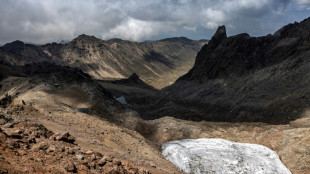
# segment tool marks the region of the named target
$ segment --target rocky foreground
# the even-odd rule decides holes
[[[68,133],[60,134],[56,134],[41,125],[28,122],[10,122],[10,119],[1,116],[0,123],[1,121],[0,132],[0,173],[67,173],[65,172],[74,173],[140,173],[147,174],[151,172],[143,168],[132,165],[130,162],[118,159],[111,156],[89,150],[87,151],[83,149],[78,145],[74,143],[76,139]]]

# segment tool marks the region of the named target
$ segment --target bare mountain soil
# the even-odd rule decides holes
[[[137,124],[140,125],[134,129],[137,131],[145,138],[159,149],[160,149],[161,144],[169,141],[185,139],[189,138],[193,139],[200,138],[221,138],[232,141],[244,143],[251,143],[264,145],[277,152],[283,162],[289,169],[293,173],[307,174],[310,170],[309,162],[310,138],[308,135],[310,132],[310,110],[304,109],[299,118],[286,124],[270,124],[259,122],[240,122],[236,123],[226,122],[194,121],[187,121],[184,118],[180,119],[166,116],[161,118],[141,121]],[[130,102],[137,103],[134,100],[136,95],[157,95],[154,92],[145,90],[140,93],[132,93],[132,87],[123,88],[123,84],[117,87],[117,83],[111,88],[106,88],[114,95],[123,95],[129,103],[129,107],[132,107]],[[194,110],[190,105],[185,105],[183,109],[185,111],[187,110],[189,116],[195,116],[189,113]],[[151,108],[150,111],[156,112],[158,108]],[[140,103],[149,102],[141,100]],[[184,117],[184,115],[180,114],[180,118]],[[196,89],[199,90],[199,85]]]
[[[6,44],[0,48],[0,62],[7,64],[21,66],[28,64],[32,64],[44,62],[54,63],[60,65],[66,65],[74,68],[78,68],[89,75],[93,78],[98,80],[117,79],[128,78],[132,73],[136,72],[145,82],[157,88],[162,88],[175,82],[177,78],[184,74],[193,66],[195,57],[201,46],[207,42],[203,41],[195,41],[183,37],[177,38],[172,38],[150,42],[132,42],[118,39],[114,39],[106,41],[87,35],[81,35],[66,44],[59,44],[55,43],[38,46],[24,43],[20,41],[16,41]]]
[[[124,162],[128,161],[139,170],[143,170],[152,173],[178,173],[177,169],[160,155],[161,144],[173,140],[178,140],[188,138],[221,138],[238,142],[262,144],[276,151],[285,165],[294,173],[306,174],[310,169],[308,165],[310,161],[309,145],[310,141],[309,135],[310,131],[310,116],[309,112],[305,112],[303,117],[285,125],[276,125],[260,123],[247,123],[209,122],[203,121],[199,122],[187,121],[168,117],[147,121],[140,119],[136,113],[128,109],[124,112],[118,111],[124,109],[115,102],[106,113],[101,113],[95,114],[95,110],[88,114],[77,111],[77,107],[91,108],[91,101],[87,100],[85,93],[77,86],[73,87],[69,87],[71,92],[65,89],[54,89],[47,94],[45,86],[38,86],[27,92],[16,97],[10,105],[2,110],[2,114],[8,118],[12,118],[21,124],[28,123],[35,123],[44,125],[50,131],[56,133],[63,134],[67,132],[75,138],[75,144],[79,145],[82,150],[74,152],[83,154],[85,159],[81,161],[76,159],[76,155],[67,155],[65,151],[59,154],[63,156],[62,160],[67,162],[72,161],[79,172],[86,170],[88,166],[90,171],[95,170],[91,166],[89,159],[92,156],[85,153],[88,151],[98,152],[106,156],[111,156]],[[19,166],[12,169],[12,165],[7,165],[4,169],[13,173],[14,170],[31,172],[44,170],[54,173],[59,169],[61,174],[65,169],[56,166],[66,166],[61,163],[52,161],[42,152],[36,154],[30,150],[24,150],[29,155],[18,155],[12,152],[12,156],[6,156],[2,153],[5,159],[10,159],[10,164],[14,163],[18,164],[21,159],[25,158],[31,161],[29,164],[32,167]],[[42,140],[47,142],[52,145],[59,147],[52,140]],[[40,165],[43,164],[50,167],[43,170]],[[43,160],[31,160],[30,155],[35,159],[38,158]],[[77,96],[80,100],[75,100]],[[112,116],[112,110],[115,111]],[[18,151],[19,148],[13,148]]]
[[[137,166],[132,165],[130,162],[118,159],[112,156],[96,152],[90,150],[86,151],[74,143],[75,139],[68,133],[56,134],[41,125],[32,123],[28,121],[22,122],[5,122],[6,117],[2,115],[0,133],[0,140],[1,144],[0,149],[0,172],[3,173],[141,173],[146,174],[150,173],[147,169]]]
[[[10,76],[1,81],[1,98],[11,98],[10,102],[3,103],[1,113],[6,117],[22,123],[26,122],[39,124],[42,125],[52,132],[62,134],[69,132],[75,139],[75,143],[87,151],[90,150],[122,160],[128,161],[139,170],[154,173],[178,173],[178,170],[161,156],[159,147],[142,136],[138,131],[143,125],[143,121],[137,113],[124,107],[114,100],[113,96],[99,85],[97,82],[90,79],[82,72],[68,68],[56,66],[52,64],[42,64],[30,68],[37,74],[29,76],[28,68],[21,67],[27,70],[20,70],[24,77]],[[34,162],[26,172],[34,173],[41,170],[40,165],[41,162]],[[45,160],[46,156],[42,157],[42,154],[34,154],[35,158],[43,158],[48,166],[59,166],[61,163]],[[16,167],[11,170],[6,164],[5,170],[14,173],[14,171],[23,171],[24,169]],[[12,159],[11,163],[19,163],[21,156],[17,155]],[[76,158],[60,153],[66,157],[65,161],[69,161],[74,162]],[[127,173],[121,167],[114,170],[123,173]],[[58,172],[58,170],[50,169],[51,173]],[[107,173],[102,169],[98,169],[99,172]],[[76,167],[83,163],[75,163]],[[92,172],[92,168],[89,168],[90,172]],[[63,173],[62,169],[59,173]]]

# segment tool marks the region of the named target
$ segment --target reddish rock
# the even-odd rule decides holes
[[[83,160],[84,159],[84,155],[80,154],[75,156],[78,160]]]
[[[90,158],[91,161],[93,161],[97,159],[95,154],[92,154]]]
[[[11,149],[19,148],[20,146],[17,142],[11,139],[8,139],[6,142],[7,146]]]
[[[68,148],[66,151],[67,154],[73,154],[71,155],[75,154],[75,150],[72,148]]]
[[[121,161],[118,159],[114,158],[112,162],[113,162],[114,165],[116,165],[120,166],[121,165]]]
[[[70,143],[74,143],[75,139],[75,138],[68,133],[65,133],[60,136],[56,137],[56,140],[61,141],[67,142]]]
[[[84,154],[90,155],[94,152],[90,150],[89,150]]]
[[[77,171],[77,169],[74,163],[72,162],[68,162],[65,166],[65,168],[67,172],[71,172],[76,173]]]
[[[5,134],[0,131],[0,144],[3,144],[6,140],[6,134]]]
[[[66,172],[75,173],[86,173],[84,174],[93,173],[139,173],[139,168],[135,167],[127,161],[121,161],[111,156],[101,154],[101,153],[90,151],[86,151],[77,145],[63,142],[73,142],[70,134],[62,134],[54,135],[49,138],[50,131],[40,125],[21,123],[17,123],[14,128],[6,128],[0,129],[0,173],[4,173],[1,171],[7,171],[7,173],[68,173]],[[20,139],[13,138],[15,134],[20,135]],[[9,136],[4,132],[8,132]]]
[[[56,147],[53,145],[49,147],[46,152],[55,152],[56,151]]]
[[[13,128],[13,124],[11,123],[5,123],[7,124],[3,125],[3,128]]]
[[[104,157],[100,159],[97,164],[100,166],[104,166],[107,162],[106,158]]]
[[[49,144],[48,143],[43,141],[44,142],[41,142],[37,144],[33,145],[32,149],[35,151],[43,150],[47,150],[49,148]]]
[[[4,125],[6,123],[5,119],[0,119],[0,125]]]

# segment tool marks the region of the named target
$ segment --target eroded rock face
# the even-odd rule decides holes
[[[252,173],[285,174],[292,174],[284,165],[279,158],[277,153],[266,147],[261,145],[244,143],[238,143],[229,141],[222,139],[184,139],[186,140],[174,141],[165,143],[162,147],[163,151],[162,152],[163,156],[183,171],[187,173],[193,173],[197,174],[202,173]]]
[[[288,58],[292,59],[296,59],[299,57],[305,57],[305,52],[309,51],[309,37],[310,17],[301,22],[287,25],[282,28],[273,35],[269,35],[260,37],[251,37],[248,33],[243,33],[229,37],[226,36],[226,31],[224,26],[220,26],[208,44],[203,47],[197,55],[194,67],[185,75],[178,80],[191,80],[201,82],[205,82],[211,79],[221,78],[222,79],[231,78],[235,76],[241,76],[273,65],[281,62]]]

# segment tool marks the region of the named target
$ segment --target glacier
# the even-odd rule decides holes
[[[175,141],[172,141],[162,144],[162,154],[165,158],[176,166],[182,171],[186,173],[201,174],[205,173],[226,174],[292,174],[281,161],[276,152],[268,148],[268,147],[256,144],[243,143],[239,143],[217,138],[202,138],[200,139],[187,139]]]

